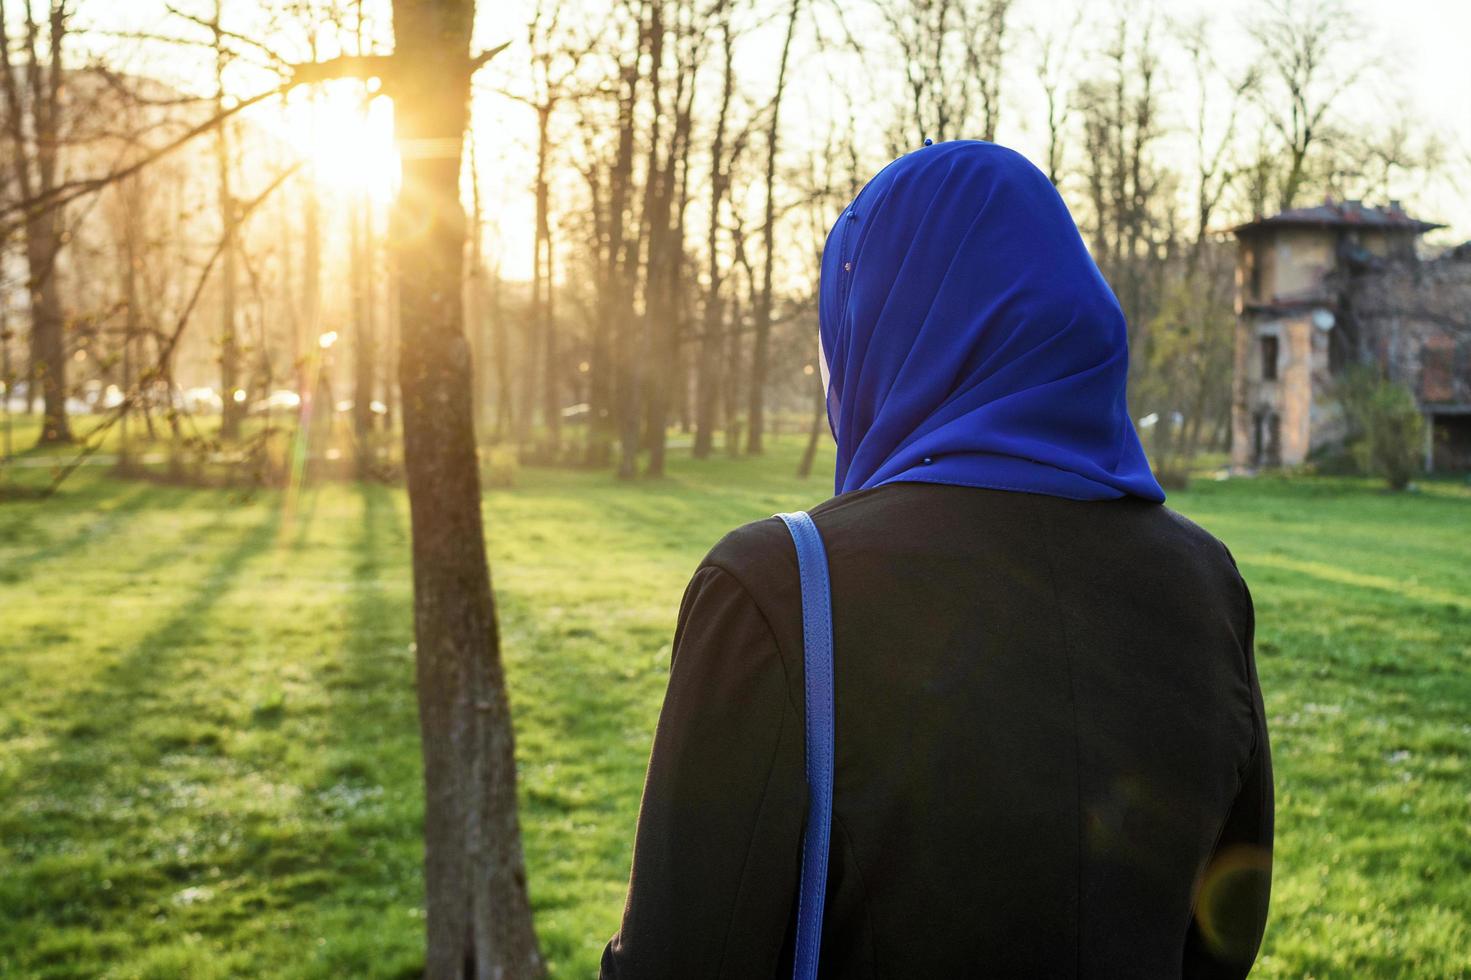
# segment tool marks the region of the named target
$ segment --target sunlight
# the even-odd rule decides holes
[[[394,139],[391,100],[373,97],[365,106],[362,85],[354,80],[321,85],[311,97],[294,97],[286,109],[287,137],[295,150],[305,156],[319,186],[326,190],[340,190],[352,193],[366,192],[378,203],[389,203],[396,191],[400,175],[400,162]],[[372,80],[369,87],[376,92],[377,82]]]

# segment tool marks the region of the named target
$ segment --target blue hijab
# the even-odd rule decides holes
[[[897,481],[955,484],[1090,500],[1135,496],[1161,502],[1165,495],[1153,475],[1126,407],[1127,333],[1122,309],[1090,256],[1064,203],[1047,177],[1018,153],[987,141],[954,141],[927,146],[894,160],[867,184],[829,232],[822,258],[819,305],[820,337],[828,384],[827,410],[838,449],[834,492],[838,494]]]

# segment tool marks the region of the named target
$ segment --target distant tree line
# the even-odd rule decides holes
[[[487,270],[474,281],[500,298],[476,305],[482,348],[505,353],[484,383],[483,427],[535,457],[616,464],[621,475],[663,472],[668,432],[686,432],[691,453],[761,453],[774,406],[800,415],[815,384],[816,268],[825,232],[846,201],[885,160],[933,138],[1006,138],[1008,126],[1040,129],[1046,151],[1037,161],[1061,188],[1129,318],[1134,356],[1132,403],[1162,468],[1184,470],[1199,447],[1224,448],[1228,433],[1236,245],[1224,230],[1239,221],[1321,198],[1381,195],[1447,164],[1435,136],[1402,119],[1380,128],[1345,113],[1389,80],[1353,7],[1339,3],[1267,3],[1242,25],[1249,55],[1226,64],[1211,45],[1218,21],[1177,21],[1153,5],[1077,5],[1075,16],[1029,26],[1027,5],[1009,0],[884,0],[842,7],[812,0],[611,3],[594,19],[563,17],[555,0],[539,0],[524,41],[483,88],[527,106],[534,137],[535,262],[523,316],[503,316],[507,285]],[[1008,106],[1039,95],[1045,117],[1008,120]],[[559,416],[572,408],[588,425],[569,446]]]
[[[804,432],[816,418],[816,268],[826,230],[845,202],[884,161],[929,139],[1024,137],[1068,201],[1129,319],[1134,358],[1132,401],[1158,465],[1178,468],[1228,438],[1234,260],[1229,224],[1325,195],[1374,196],[1451,165],[1435,137],[1404,117],[1378,127],[1345,112],[1390,81],[1352,5],[1284,0],[1260,5],[1243,25],[1250,56],[1223,63],[1212,43],[1220,20],[1178,21],[1154,4],[1079,4],[1065,17],[1016,0],[703,0],[616,0],[590,7],[535,0],[504,56],[474,78],[467,161],[464,309],[479,437],[533,461],[613,467],[622,477],[663,473],[672,435],[695,456],[762,453],[777,418]],[[73,440],[72,411],[126,402],[123,426],[216,450],[250,443],[252,414],[301,428],[319,453],[342,428],[362,473],[371,470],[397,420],[397,282],[386,243],[387,203],[358,186],[338,187],[310,156],[244,222],[240,206],[293,162],[268,113],[341,110],[347,86],[367,114],[393,34],[384,0],[199,0],[161,9],[156,30],[117,32],[88,0],[7,0],[0,92],[0,322],[6,407],[43,413],[42,441]],[[506,226],[504,209],[528,203],[530,232]],[[188,73],[151,71],[176,57],[194,66]],[[166,353],[162,344],[182,315],[190,324]]]

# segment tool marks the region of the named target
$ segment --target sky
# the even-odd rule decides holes
[[[1382,126],[1405,114],[1439,137],[1447,154],[1446,172],[1430,181],[1399,179],[1391,193],[1415,215],[1450,226],[1426,237],[1433,247],[1471,239],[1471,56],[1471,0],[1345,0],[1362,18],[1366,31],[1361,50],[1348,56],[1376,61],[1380,67],[1347,92],[1338,104],[1340,117],[1352,125]],[[1096,34],[1100,24],[1111,24],[1119,9],[1143,10],[1149,0],[1016,0],[1009,29],[1011,39],[997,140],[1041,161],[1044,155],[1043,94],[1031,66],[1033,34],[1064,30],[1082,7]],[[1203,16],[1211,21],[1212,54],[1225,67],[1245,65],[1254,47],[1244,25],[1267,5],[1258,0],[1164,0],[1154,5],[1163,17],[1187,20]],[[832,115],[848,111],[843,94],[831,91],[834,85],[872,89],[872,82],[855,71],[835,82],[814,59],[796,66],[800,82],[789,87],[788,145],[794,147],[807,134],[821,132]],[[768,98],[784,25],[775,17],[744,48],[736,68],[755,98]],[[530,172],[530,114],[486,106],[480,111],[506,120],[510,126],[489,126],[497,142],[481,158],[505,157],[508,172]],[[530,199],[518,186],[499,187],[491,180],[491,193],[504,192],[498,206],[506,216],[506,274],[515,277],[522,265],[516,257],[529,254]],[[479,41],[487,45],[510,38],[503,25],[521,23],[532,6],[528,0],[514,0],[490,15],[483,7],[479,23]],[[1170,124],[1178,131],[1161,145],[1162,154],[1186,153],[1184,106],[1178,106]],[[888,161],[881,135],[876,128],[866,134],[872,172]],[[517,132],[519,117],[527,138],[507,144],[504,134]],[[1064,183],[1064,197],[1076,198],[1082,188]],[[1078,45],[1083,48],[1094,40],[1085,25]],[[863,5],[844,3],[847,17]],[[858,127],[874,122],[859,112]],[[866,36],[873,38],[882,27],[872,24]],[[515,241],[525,228],[526,244]],[[524,16],[514,14],[519,1]]]
[[[1446,244],[1471,239],[1471,60],[1465,52],[1471,37],[1471,0],[1349,0],[1368,26],[1364,52],[1383,66],[1371,79],[1351,90],[1340,104],[1340,117],[1365,126],[1385,125],[1405,112],[1439,135],[1448,154],[1447,173],[1433,180],[1393,189],[1415,215],[1451,226],[1430,236],[1431,243]],[[513,279],[529,276],[532,217],[529,178],[535,127],[531,110],[496,95],[477,96],[477,152],[487,208],[497,219],[492,233],[499,238],[503,275]],[[1040,160],[1045,135],[1040,122],[1042,92],[1030,71],[1029,32],[1064,29],[1085,0],[1016,0],[1010,30],[1012,41],[997,140]],[[208,91],[208,62],[185,50],[145,49],[132,42],[109,41],[105,31],[188,31],[164,12],[164,0],[91,0],[81,5],[85,24],[95,32],[85,43],[104,52],[126,43],[135,64],[186,88]],[[350,173],[356,159],[387,153],[388,113],[378,109],[366,151],[352,146],[351,133],[303,123],[299,116],[281,129],[286,139],[319,159],[324,182],[385,181],[388,169],[380,159],[372,174]],[[1251,48],[1243,24],[1264,5],[1260,0],[1171,0],[1156,7],[1171,18],[1211,17],[1212,54],[1225,66],[1243,64]],[[831,87],[866,84],[858,76],[801,75],[817,71],[812,58],[795,66],[789,145],[798,148],[805,133],[822,131],[833,112],[846,112],[845,93]],[[767,99],[782,29],[778,19],[755,32],[737,64],[754,101]],[[530,0],[505,0],[494,5],[481,1],[476,34],[476,47],[521,41],[532,6]],[[248,34],[268,30],[252,0],[225,0],[227,22]],[[525,60],[512,48],[480,75],[490,84],[505,84]],[[1086,0],[1087,15],[1110,22],[1118,9],[1140,10],[1148,0]],[[231,80],[242,96],[272,83],[269,76],[242,68]],[[873,143],[868,158],[875,170],[886,160],[878,131],[860,137]],[[386,37],[388,0],[364,0]],[[179,0],[180,6],[204,15],[214,6],[207,0]],[[303,57],[299,36],[279,41],[288,56]],[[1186,147],[1179,132],[1160,147],[1165,154]],[[1183,131],[1184,118],[1172,124]]]
[[[1382,69],[1362,87],[1348,91],[1339,108],[1341,118],[1360,121],[1363,126],[1382,125],[1403,111],[1441,135],[1456,174],[1429,184],[1397,187],[1394,194],[1421,217],[1451,225],[1429,239],[1443,244],[1471,239],[1471,55],[1471,0],[1362,0],[1349,5],[1360,12],[1367,26],[1366,54],[1381,61]],[[1171,0],[1164,8],[1170,16],[1185,19],[1203,15],[1211,17],[1213,50],[1223,64],[1242,64],[1252,47],[1242,25],[1265,5],[1261,0]],[[1034,91],[1029,99],[1025,80],[1018,76],[1012,91],[1019,105],[1004,122],[997,139],[1030,154],[1041,151],[1041,130],[1027,125],[1027,115],[1040,105]],[[1068,23],[1076,4],[1055,0],[1017,0],[1019,23],[1058,27]],[[1089,6],[1108,8],[1107,2]]]

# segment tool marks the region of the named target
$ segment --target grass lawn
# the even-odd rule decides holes
[[[96,468],[80,471],[55,500],[0,502],[0,977],[413,977],[421,967],[420,776],[413,690],[406,501],[399,488],[331,483],[293,497],[113,481]],[[1201,481],[1170,503],[1223,538],[1235,553],[1258,602],[1258,655],[1277,767],[1278,871],[1261,977],[1471,977],[1471,488],[1463,482],[1430,482],[1418,494],[1388,495],[1364,480]],[[621,910],[641,778],[666,678],[670,633],[684,583],[703,553],[728,527],[826,497],[825,479],[795,480],[796,437],[757,462],[675,460],[666,480],[622,486],[606,474],[523,469],[518,488],[487,493],[486,512],[519,740],[523,816],[539,935],[557,977],[590,977]],[[47,475],[36,468],[14,477],[35,485]]]

